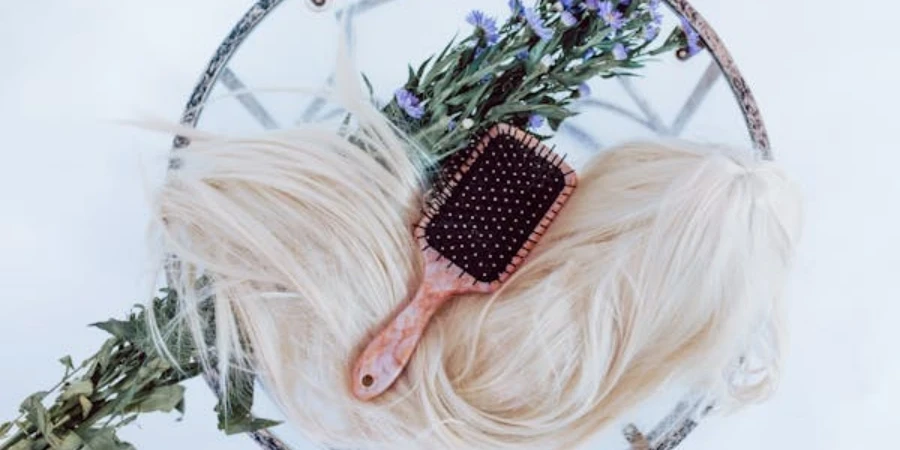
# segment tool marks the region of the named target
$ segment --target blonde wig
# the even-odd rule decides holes
[[[176,154],[179,164],[153,198],[160,247],[180,262],[172,283],[181,296],[183,315],[198,344],[215,346],[220,371],[253,370],[293,427],[315,442],[333,448],[570,449],[585,441],[668,382],[678,381],[736,406],[764,397],[776,382],[781,357],[780,295],[800,229],[799,199],[794,187],[774,165],[745,153],[676,141],[632,143],[604,151],[579,170],[580,185],[559,217],[519,271],[495,294],[455,299],[435,317],[401,379],[386,394],[371,402],[356,401],[350,390],[350,368],[358,353],[415,291],[423,266],[411,234],[425,193],[426,168],[432,163],[360,96],[356,79],[344,78],[338,99],[355,117],[355,132],[345,135],[311,125],[244,138],[200,136]],[[209,343],[199,308],[208,297],[215,301],[215,343]]]

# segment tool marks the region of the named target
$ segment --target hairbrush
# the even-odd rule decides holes
[[[397,379],[408,362],[431,318],[448,299],[463,294],[493,292],[517,270],[553,221],[576,186],[576,175],[563,159],[532,135],[506,124],[498,124],[489,130],[468,149],[458,153],[458,158],[435,184],[423,217],[414,232],[424,257],[424,279],[412,300],[368,345],[358,358],[352,372],[352,391],[359,400],[369,400],[386,391]]]

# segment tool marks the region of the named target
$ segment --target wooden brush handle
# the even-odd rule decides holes
[[[404,369],[424,332],[431,318],[444,302],[453,295],[452,291],[433,290],[429,283],[423,283],[413,299],[377,336],[367,347],[360,356],[354,370],[352,383],[354,395],[361,400],[370,400],[387,390],[397,379]]]

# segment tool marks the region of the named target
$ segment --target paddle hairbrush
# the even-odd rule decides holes
[[[352,392],[360,400],[369,400],[386,391],[397,379],[408,362],[430,319],[443,303],[455,295],[493,292],[518,268],[554,219],[576,186],[576,174],[563,160],[535,137],[504,123],[491,129],[458,159],[453,172],[447,173],[436,185],[421,222],[415,227],[415,236],[421,245],[425,263],[423,282],[412,300],[362,352],[352,371]]]

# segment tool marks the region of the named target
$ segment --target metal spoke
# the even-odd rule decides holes
[[[229,67],[225,67],[220,76],[220,81],[232,92],[237,92],[236,96],[245,109],[262,125],[264,129],[270,130],[279,128],[277,123],[252,93],[248,92],[245,85]]]
[[[636,105],[646,117],[651,129],[660,135],[667,136],[672,134],[659,116],[646,99],[638,93],[632,82],[626,77],[618,77],[617,79],[631,99],[635,102]]]
[[[722,76],[721,69],[713,59],[710,63],[681,110],[677,116],[670,129],[674,136],[679,136],[687,124],[694,115],[715,84]]]

